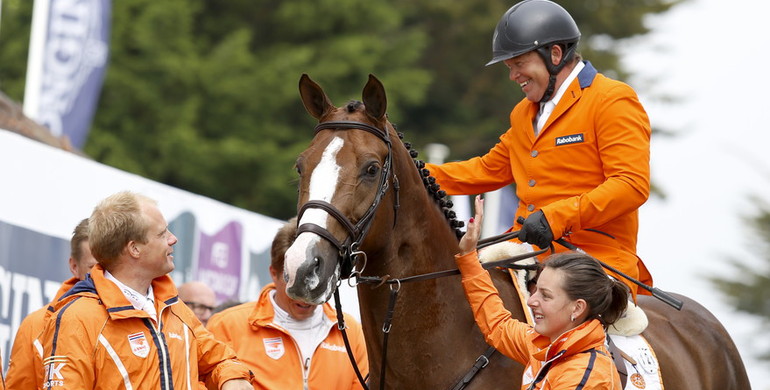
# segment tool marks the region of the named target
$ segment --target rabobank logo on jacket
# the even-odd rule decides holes
[[[580,143],[584,142],[584,134],[582,133],[578,133],[580,134],[575,134],[558,137],[555,140],[555,146],[567,145],[568,144]]]

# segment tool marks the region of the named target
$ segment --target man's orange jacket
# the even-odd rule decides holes
[[[233,379],[251,380],[252,376],[247,367],[236,359],[234,351],[225,344],[218,341],[201,324],[190,309],[179,299],[173,282],[168,275],[153,279],[152,285],[159,322],[152,320],[147,312],[135,309],[115,283],[106,279],[102,267],[97,264],[86,279],[78,283],[57,302],[51,319],[47,322],[41,337],[43,348],[43,389],[142,389],[157,388],[182,390],[195,387],[199,379],[203,380],[209,389],[219,389],[224,382]]]
[[[620,390],[621,386],[620,378],[609,353],[605,346],[605,334],[601,323],[595,319],[583,323],[552,341],[536,332],[530,325],[512,318],[511,313],[505,307],[487,271],[482,268],[475,251],[462,256],[456,256],[457,262],[462,274],[462,283],[475,320],[488,344],[494,347],[503,354],[525,365],[521,389],[527,389],[535,381],[535,390],[575,389]]]
[[[14,340],[9,362],[9,366],[6,378],[6,389],[11,390],[23,390],[36,389],[43,377],[37,377],[42,361],[42,348],[38,338],[43,330],[45,323],[52,312],[54,303],[79,281],[75,276],[63,282],[51,303],[27,315],[20,324]]]
[[[349,359],[341,332],[337,327],[336,311],[327,303],[322,305],[329,331],[325,339],[316,349],[309,362],[302,362],[300,351],[295,341],[286,330],[274,323],[274,310],[269,293],[275,289],[275,285],[271,283],[263,288],[258,301],[245,303],[216,314],[210,318],[207,326],[216,337],[233,347],[241,360],[254,372],[258,390],[309,389],[333,389],[337,390],[362,389]],[[345,314],[346,331],[360,372],[365,377],[368,372],[368,362],[363,334],[360,324],[347,314]]]
[[[426,164],[426,168],[448,194],[480,194],[515,183],[518,202],[516,217],[526,217],[539,210],[543,211],[555,238],[563,237],[593,256],[648,285],[652,285],[652,278],[636,252],[638,225],[638,208],[647,200],[650,190],[650,125],[648,117],[632,88],[621,82],[610,79],[597,72],[587,61],[578,76],[568,87],[539,134],[535,135],[533,122],[538,112],[538,105],[525,99],[515,106],[510,115],[510,127],[500,138],[499,142],[483,156],[460,162],[452,162],[440,165]],[[637,285],[620,278],[636,293]],[[556,244],[558,251],[566,250]]]

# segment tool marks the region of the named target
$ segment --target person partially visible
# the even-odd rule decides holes
[[[272,243],[269,271],[274,282],[264,287],[257,301],[248,302],[225,310],[211,317],[208,327],[216,337],[232,346],[241,360],[248,364],[255,373],[258,389],[271,390],[298,389],[362,389],[347,352],[341,331],[337,327],[336,311],[327,303],[320,305],[311,305],[291,299],[286,292],[286,283],[283,276],[285,253],[296,237],[297,220],[293,218],[278,231]],[[344,320],[354,357],[362,376],[366,377],[368,373],[368,362],[362,328],[349,314],[345,313]]]
[[[86,275],[97,262],[91,253],[88,238],[88,217],[79,222],[75,228],[70,243],[69,269],[73,276],[62,284],[51,303],[27,315],[20,324],[14,340],[9,361],[9,366],[6,378],[7,389],[16,390],[22,390],[33,389],[41,378],[37,378],[33,373],[38,373],[40,364],[42,360],[42,352],[38,337],[42,331],[45,323],[51,312],[47,310],[52,305],[65,293],[79,281],[85,279]]]
[[[488,272],[480,265],[476,248],[483,216],[483,202],[477,195],[475,203],[475,217],[470,219],[467,230],[460,243],[460,252],[455,258],[462,275],[462,284],[476,322],[487,342],[505,355],[525,366],[521,388],[530,390],[585,389],[618,390],[622,388],[619,376],[605,344],[605,329],[617,320],[625,310],[628,302],[628,291],[624,284],[609,277],[596,259],[584,253],[566,252],[549,256],[542,264],[535,291],[527,301],[534,318],[534,327],[514,318],[504,306]]]
[[[216,306],[216,294],[209,286],[202,282],[198,281],[190,281],[179,286],[178,291],[179,298],[192,310],[204,326],[206,326],[209,318],[210,318]]]
[[[212,390],[241,390],[252,389],[253,376],[247,367],[238,360],[231,348],[215,339],[196,318],[194,313],[179,299],[175,285],[168,274],[174,269],[173,254],[177,238],[168,229],[168,225],[154,200],[140,194],[124,191],[107,197],[96,206],[89,219],[89,241],[92,253],[98,263],[84,280],[78,283],[55,303],[52,321],[47,322],[41,337],[43,349],[45,375],[40,385],[44,389],[189,389],[200,379]]]
[[[508,77],[527,95],[511,110],[509,127],[485,155],[464,161],[425,165],[440,186],[449,195],[473,195],[491,191],[515,183],[518,206],[511,229],[516,230],[514,223],[523,218],[518,239],[545,249],[556,239],[562,238],[631,277],[652,287],[652,276],[637,254],[638,208],[648,200],[650,189],[650,121],[636,93],[629,85],[609,78],[598,72],[590,62],[583,61],[577,49],[581,34],[571,15],[558,4],[547,0],[526,0],[513,5],[500,19],[493,36],[493,58],[486,65],[503,62],[508,69]],[[635,298],[638,285],[623,278]],[[566,251],[559,244],[556,251]],[[650,294],[641,288],[639,294]]]

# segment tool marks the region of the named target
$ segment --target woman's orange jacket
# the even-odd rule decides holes
[[[534,388],[538,390],[565,390],[570,389],[621,390],[621,382],[611,357],[605,346],[605,335],[603,327],[598,320],[590,320],[563,334],[552,342],[547,338],[535,332],[531,326],[512,318],[511,313],[505,308],[487,271],[482,268],[475,251],[463,256],[456,256],[457,262],[462,274],[462,283],[476,322],[487,342],[505,355],[525,365],[521,389],[526,389],[539,378]]]
[[[499,142],[483,156],[460,162],[452,162],[440,165],[426,164],[426,168],[448,194],[477,194],[495,190],[515,182],[518,201],[516,217],[526,217],[539,210],[543,211],[556,239],[561,237],[628,275],[651,286],[652,278],[636,252],[638,225],[638,208],[647,200],[650,190],[650,125],[648,117],[632,88],[621,82],[610,79],[597,72],[587,61],[584,68],[569,86],[539,134],[535,136],[533,125],[539,106],[525,99],[515,106],[510,115],[510,127],[500,138]],[[635,293],[638,286],[621,278]],[[558,251],[566,250],[556,244]]]

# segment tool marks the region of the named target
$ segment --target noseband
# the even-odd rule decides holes
[[[332,121],[318,124],[315,128],[315,134],[323,130],[364,130],[376,136],[386,144],[388,149],[384,163],[378,188],[373,202],[364,214],[355,224],[334,206],[328,202],[320,200],[310,200],[301,206],[297,220],[301,221],[302,215],[309,209],[322,209],[337,220],[348,233],[342,242],[325,228],[313,223],[305,223],[298,226],[297,235],[306,232],[314,233],[327,240],[338,249],[340,256],[341,278],[349,277],[353,271],[356,256],[360,253],[358,247],[366,235],[371,226],[376,211],[382,199],[389,187],[388,180],[392,174],[395,198],[394,207],[394,214],[397,215],[399,205],[398,198],[398,179],[392,172],[392,145],[387,128],[381,129],[362,122],[352,121]]]

